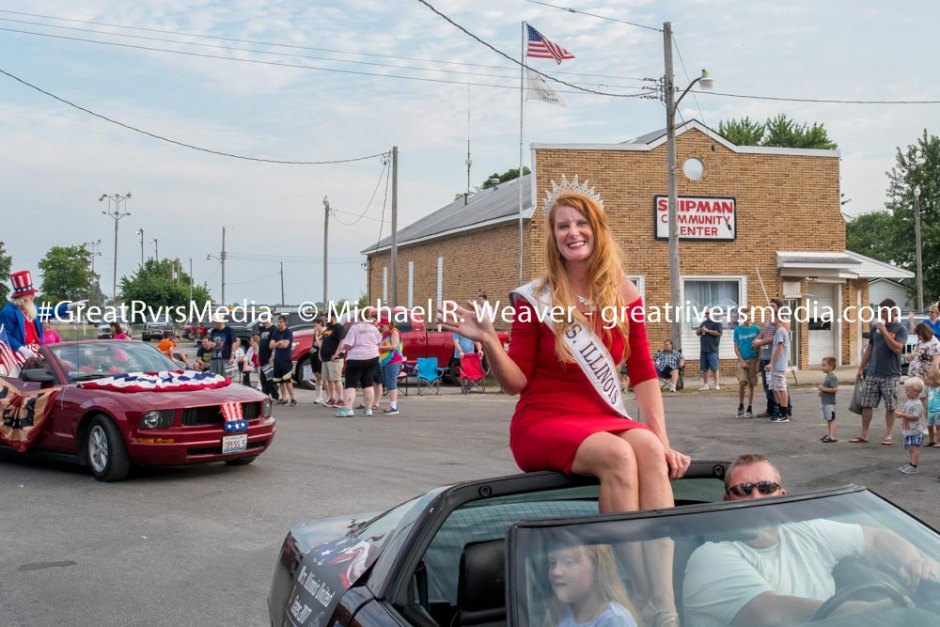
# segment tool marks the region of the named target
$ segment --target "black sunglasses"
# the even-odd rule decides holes
[[[750,496],[756,488],[761,495],[768,495],[777,492],[782,487],[779,483],[771,481],[761,481],[757,482],[744,482],[731,486],[727,488],[727,493],[742,497]]]

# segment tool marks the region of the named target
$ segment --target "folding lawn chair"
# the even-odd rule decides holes
[[[467,353],[461,357],[459,367],[462,393],[466,394],[475,389],[481,392],[485,393],[485,389],[487,372],[483,368],[481,356],[476,353]]]
[[[422,395],[423,388],[435,389],[436,394],[440,394],[440,387],[441,377],[445,369],[438,367],[438,361],[436,357],[429,357],[425,358],[417,358],[417,362],[416,377],[418,389],[418,395]]]

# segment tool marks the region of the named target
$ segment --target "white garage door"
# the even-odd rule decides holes
[[[810,367],[817,367],[823,358],[829,356],[835,356],[835,349],[834,332],[835,324],[833,312],[835,308],[834,285],[822,283],[809,283],[809,290],[810,296],[807,303],[808,311],[808,341],[809,363]],[[814,318],[814,304],[817,312]]]

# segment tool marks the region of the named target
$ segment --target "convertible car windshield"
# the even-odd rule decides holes
[[[652,515],[648,512],[574,520],[518,522],[510,531],[508,557],[510,624],[528,627],[582,624],[627,626],[647,624],[657,613],[673,613],[683,627],[741,624],[912,625],[940,625],[940,539],[935,531],[888,502],[862,488],[852,487],[804,495],[677,508]],[[776,615],[758,613],[764,600],[800,600],[799,608],[781,604]],[[656,591],[672,588],[675,606],[656,598]]]
[[[180,365],[174,362],[149,345],[137,342],[107,341],[91,341],[50,346],[50,352],[59,362],[71,382],[105,377],[128,372],[153,372],[179,369]]]

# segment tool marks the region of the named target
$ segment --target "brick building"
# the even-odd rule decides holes
[[[737,146],[693,119],[677,128],[681,293],[685,304],[694,308],[716,305],[727,309],[766,305],[765,295],[783,298],[791,307],[804,306],[809,313],[793,325],[791,362],[800,368],[815,367],[823,356],[834,355],[840,364],[857,364],[863,347],[862,324],[837,314],[847,308],[869,305],[868,280],[910,278],[908,272],[845,250],[845,224],[840,211],[839,151]],[[579,174],[601,193],[614,236],[622,250],[627,272],[639,287],[649,310],[669,306],[669,286],[666,200],[667,188],[665,131],[658,131],[620,144],[532,145],[533,174],[472,195],[465,206],[463,197],[398,232],[398,305],[438,305],[442,299],[462,301],[484,291],[505,304],[508,292],[518,284],[519,188],[522,184],[523,277],[528,281],[540,271],[546,243],[542,202],[551,181]],[[368,256],[368,293],[370,301],[390,298],[389,238],[362,252]],[[699,350],[694,320],[683,324],[683,350],[694,372]],[[720,347],[723,371],[732,372],[734,355],[728,319]],[[648,320],[651,346],[657,347],[671,334],[668,322]],[[683,175],[683,165],[690,159],[697,160],[703,171],[697,181]],[[536,213],[531,205],[533,196],[539,200]],[[827,306],[837,313],[828,320]]]

